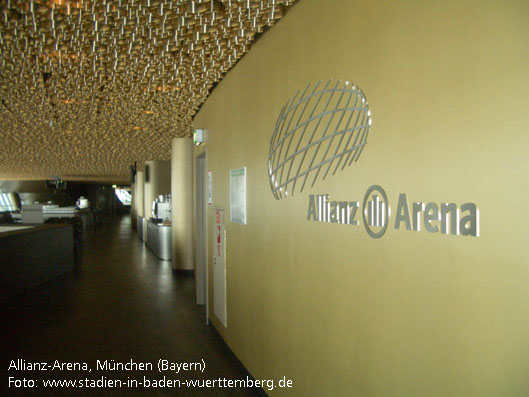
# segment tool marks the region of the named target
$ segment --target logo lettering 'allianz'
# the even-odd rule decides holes
[[[323,194],[309,195],[307,220],[328,223],[332,223],[355,226],[359,226],[361,218],[367,234],[373,238],[381,238],[386,232],[389,225],[393,224],[396,230],[419,231],[426,231],[430,233],[450,234],[460,236],[479,236],[480,228],[479,221],[480,217],[479,210],[475,203],[465,203],[459,206],[455,203],[415,202],[409,203],[406,193],[399,193],[395,218],[392,224],[390,204],[386,193],[383,188],[377,185],[372,185],[365,193],[361,211],[359,211],[360,202],[347,200],[337,201],[331,200],[329,194]]]
[[[355,219],[357,211],[360,203],[356,201],[329,201],[329,194],[321,195],[311,195],[309,197],[309,205],[308,209],[307,220],[322,222],[336,223],[354,225],[358,225],[358,220]]]

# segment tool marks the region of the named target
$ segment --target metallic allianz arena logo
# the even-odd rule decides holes
[[[366,98],[362,90],[351,83],[329,80],[324,86],[320,80],[311,90],[309,84],[302,92],[298,91],[283,107],[277,119],[271,140],[268,163],[268,171],[272,193],[279,200],[295,193],[297,187],[301,193],[310,178],[312,187],[319,178],[324,179],[330,174],[334,175],[338,169],[342,170],[358,160],[366,143],[371,122],[371,116]]]
[[[468,202],[459,206],[455,203],[443,202],[438,204],[434,202],[425,202],[417,201],[410,204],[406,193],[400,193],[398,199],[396,213],[393,220],[391,214],[390,204],[385,190],[380,185],[373,185],[367,189],[360,208],[360,201],[336,201],[330,200],[330,194],[309,194],[307,220],[311,221],[358,226],[361,218],[366,232],[373,238],[381,238],[386,232],[391,223],[395,230],[403,229],[410,231],[448,234],[460,236],[471,236],[478,237],[480,233],[480,213],[476,204]]]

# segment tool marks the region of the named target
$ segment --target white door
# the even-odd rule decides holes
[[[224,209],[218,207],[215,211],[214,236],[213,246],[214,252],[213,256],[214,300],[214,313],[226,328],[227,325],[226,300],[226,261],[225,240],[226,236],[225,225]]]

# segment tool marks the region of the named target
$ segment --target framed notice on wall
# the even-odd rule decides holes
[[[243,224],[247,224],[246,213],[246,167],[230,170],[230,222]]]

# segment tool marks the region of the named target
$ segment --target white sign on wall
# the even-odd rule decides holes
[[[227,325],[227,315],[226,292],[226,259],[225,242],[226,234],[223,208],[216,208],[215,213],[214,240],[213,243],[213,266],[214,312],[217,317],[226,328]]]
[[[246,211],[246,167],[230,170],[230,221],[234,223],[247,224]]]
[[[212,193],[212,172],[210,169],[207,174],[207,201],[208,205],[212,205],[213,204]]]

